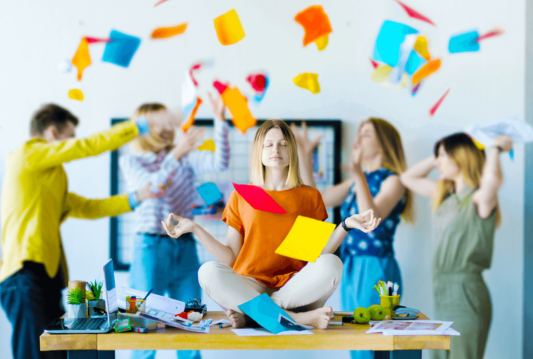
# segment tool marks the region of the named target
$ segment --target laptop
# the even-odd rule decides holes
[[[107,262],[103,268],[104,274],[104,280],[106,289],[105,293],[106,297],[106,316],[86,318],[60,318],[55,320],[50,326],[45,329],[45,332],[55,334],[63,334],[67,333],[72,334],[99,333],[106,333],[112,329],[117,319],[118,311],[118,304],[114,273],[113,261],[112,259]]]

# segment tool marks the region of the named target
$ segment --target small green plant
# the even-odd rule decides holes
[[[93,283],[89,282],[87,284],[88,289],[89,287],[88,294],[90,291],[91,295],[86,298],[89,300],[99,300],[101,295],[103,285],[102,281],[97,282],[96,279]]]
[[[74,288],[68,292],[67,299],[68,304],[78,305],[84,303],[85,301],[84,295],[85,295],[84,291],[83,291],[79,288]]]

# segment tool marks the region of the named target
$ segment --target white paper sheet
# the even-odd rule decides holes
[[[215,321],[211,323],[211,326],[223,324],[223,325],[230,324],[232,323],[229,320],[225,319],[221,319],[216,321]]]
[[[414,335],[437,335],[433,333],[416,334],[412,332],[407,332],[407,331],[400,333],[390,333],[384,330],[383,334],[388,336],[393,335],[399,336]],[[460,336],[460,332],[450,327],[449,328],[445,330],[442,334],[437,334],[440,335]]]
[[[286,331],[275,334],[263,328],[245,328],[241,329],[230,329],[239,336],[273,336],[278,335],[276,336],[291,335],[314,335],[314,333],[308,330],[302,331]]]
[[[377,324],[367,331],[368,334],[377,333],[383,333],[387,332],[387,335],[400,335],[400,333],[409,333],[403,335],[441,335],[451,326],[452,322],[425,320],[389,320],[387,321],[383,321]]]
[[[509,117],[483,124],[474,125],[467,127],[465,131],[473,137],[479,142],[486,146],[488,146],[492,144],[495,137],[499,135],[507,135],[516,143],[522,143],[533,142],[533,128],[526,122],[516,117]]]
[[[169,320],[173,320],[175,314],[182,313],[185,309],[185,303],[171,298],[161,296],[154,294],[150,294],[145,305],[147,314],[155,316]],[[126,306],[125,301],[125,297],[134,295],[138,298],[144,298],[148,292],[145,292],[125,287],[121,288],[122,293],[118,297],[118,307],[124,310]]]

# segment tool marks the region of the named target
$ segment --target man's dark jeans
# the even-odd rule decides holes
[[[61,291],[64,285],[61,268],[53,279],[48,277],[43,264],[32,262],[25,262],[23,268],[5,280],[0,285],[0,302],[13,328],[12,346],[14,359],[51,358],[66,358],[66,352],[40,352],[40,336],[50,323],[65,313],[61,304]]]

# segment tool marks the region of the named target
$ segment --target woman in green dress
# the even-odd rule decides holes
[[[509,152],[512,148],[513,142],[508,136],[499,136],[494,141],[494,146],[488,148],[486,157],[484,150],[479,148],[469,136],[463,133],[457,133],[438,141],[434,148],[434,155],[420,162],[403,173],[400,178],[405,187],[425,197],[432,198],[434,235],[435,239],[432,263],[433,289],[436,320],[453,321],[453,328],[460,332],[461,336],[452,337],[450,351],[432,351],[432,358],[467,359],[483,358],[490,325],[492,308],[490,294],[481,274],[483,270],[490,268],[492,256],[494,233],[500,219],[497,194],[503,180],[499,156],[501,152]],[[438,166],[439,172],[439,181],[428,177],[429,173]]]

